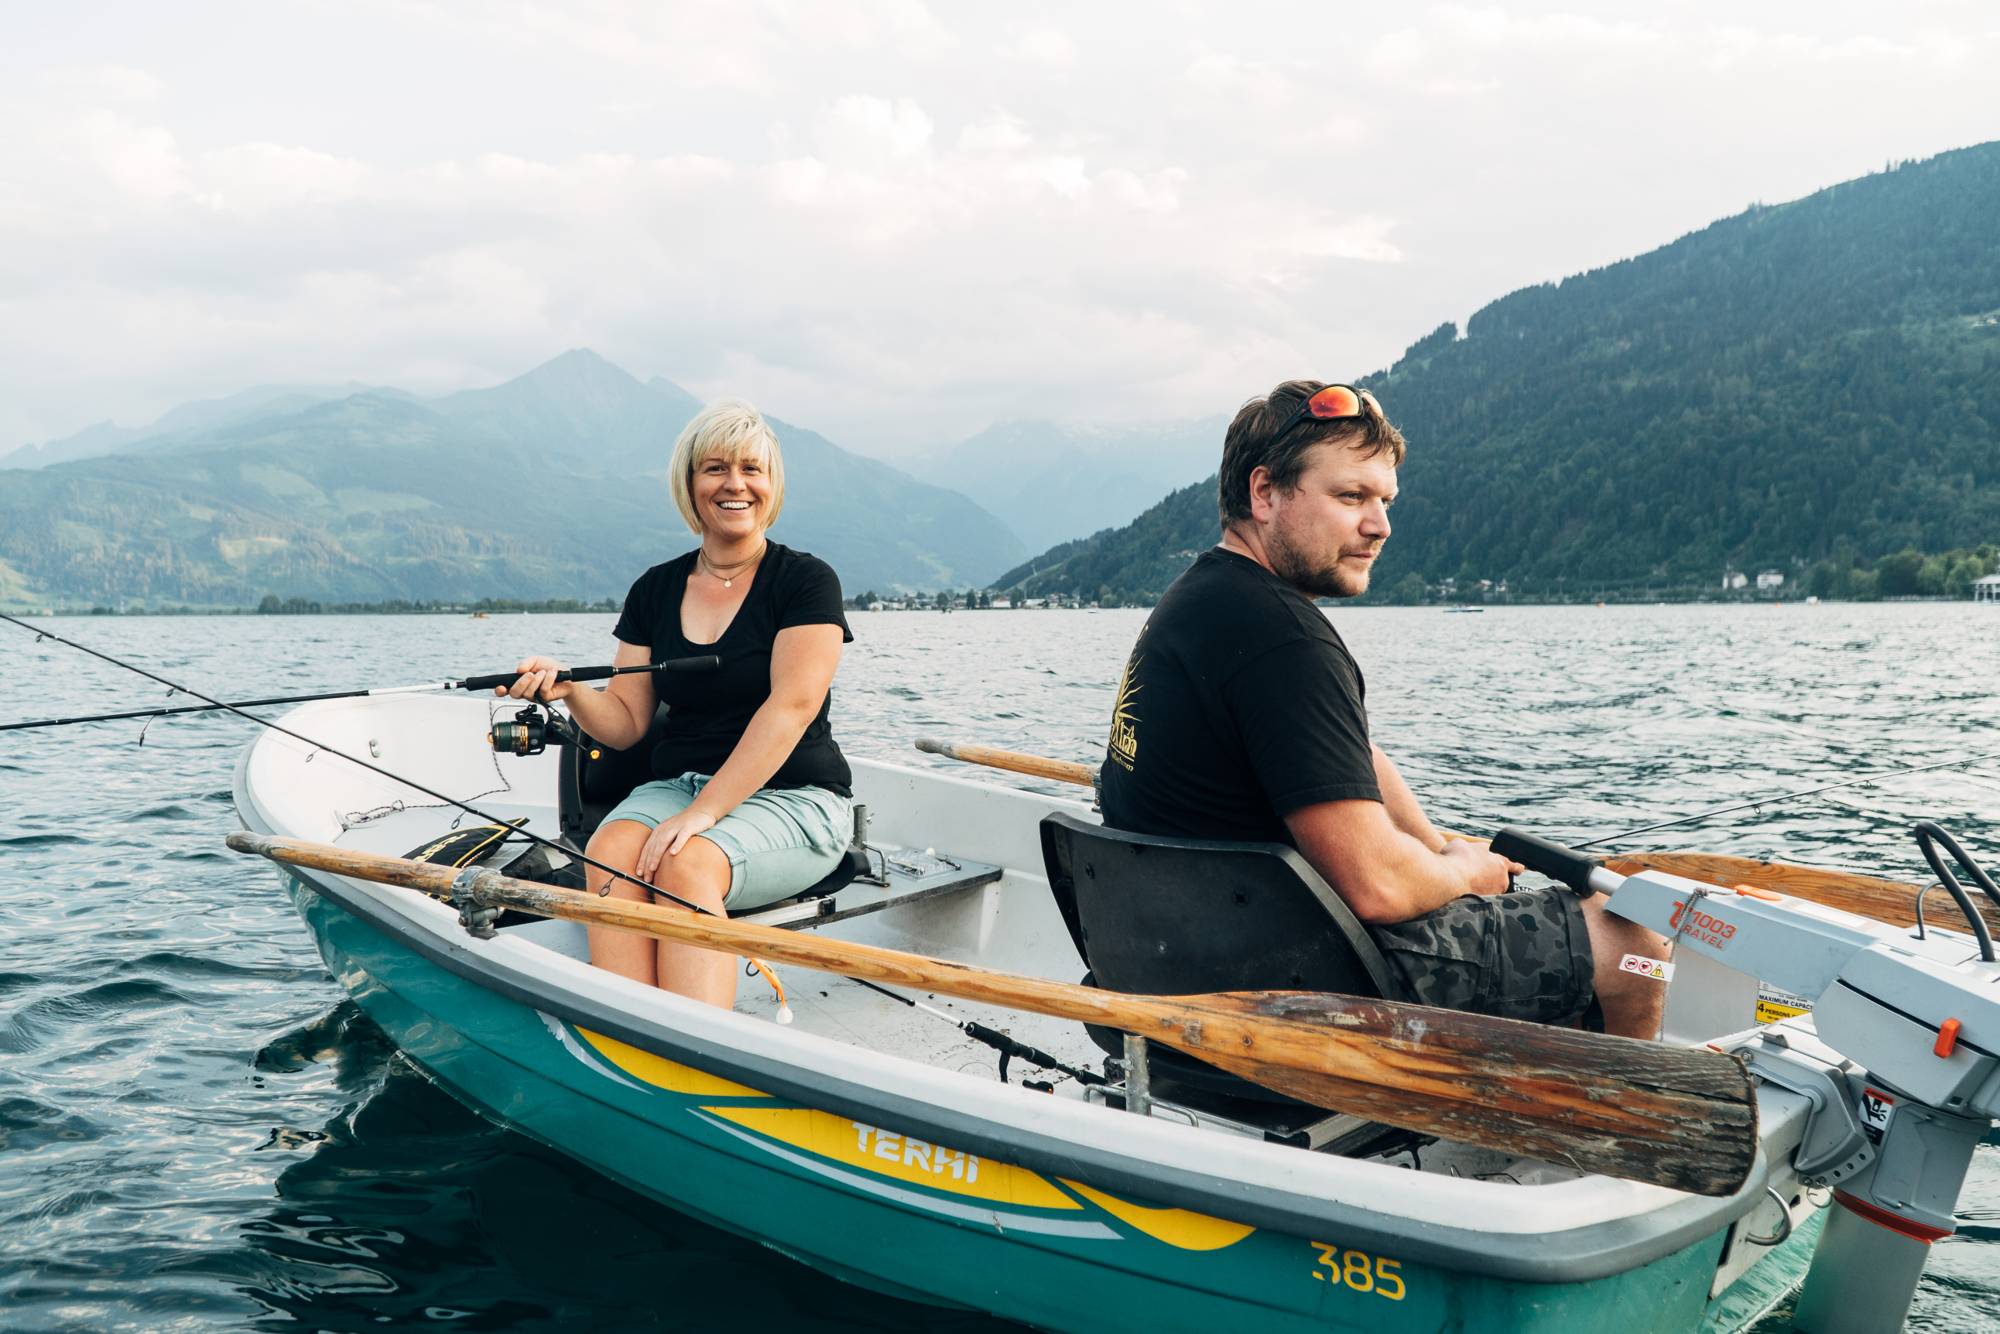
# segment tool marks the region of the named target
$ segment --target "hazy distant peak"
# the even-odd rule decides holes
[[[255,418],[297,411],[316,403],[343,398],[357,391],[399,395],[404,391],[376,387],[349,380],[345,385],[260,385],[217,397],[180,404],[148,424],[126,428],[106,420],[66,437],[40,445],[24,445],[4,457],[8,467],[37,467],[107,455],[152,449],[174,440],[226,428]]]
[[[663,375],[656,374],[645,382],[645,388],[666,397],[696,405],[700,400],[691,392]]]
[[[586,347],[569,350],[498,386],[502,390],[515,386],[532,386],[544,392],[594,393],[624,398],[643,387],[637,377]]]

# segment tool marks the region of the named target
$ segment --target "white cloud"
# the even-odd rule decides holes
[[[1299,252],[1317,258],[1345,259],[1377,264],[1399,263],[1403,258],[1402,251],[1387,239],[1387,234],[1394,226],[1393,220],[1371,215],[1364,215],[1350,221],[1317,229],[1299,240]]]
[[[1189,62],[1184,71],[1184,79],[1190,87],[1218,99],[1243,101],[1269,107],[1287,101],[1293,93],[1292,81],[1276,67],[1243,58],[1231,53],[1204,51]]]
[[[99,103],[124,104],[149,101],[157,97],[163,89],[162,81],[148,71],[114,64],[56,68],[43,71],[37,82],[45,93],[58,98],[78,98]]]
[[[308,149],[265,143],[246,143],[201,154],[193,175],[202,182],[203,198],[215,209],[265,212],[314,203],[323,204],[356,198],[368,188],[372,173],[365,163]]]
[[[1398,80],[1420,72],[1433,57],[1434,48],[1424,34],[1413,28],[1402,28],[1384,34],[1366,45],[1363,66],[1382,80]]]
[[[894,100],[862,95],[848,95],[837,100],[817,117],[814,136],[823,153],[833,159],[873,165],[920,157],[928,149],[933,131],[932,122],[922,109],[907,98]]]
[[[1188,172],[1179,168],[1172,168],[1146,176],[1121,168],[1113,168],[1101,174],[1100,183],[1108,199],[1135,210],[1160,213],[1172,213],[1180,207],[1180,191],[1188,180]]]
[[[1054,67],[1066,67],[1075,63],[1078,54],[1076,45],[1067,34],[1054,28],[1036,27],[1022,33],[1013,46],[1013,52],[1018,58],[1033,64]]]
[[[997,154],[1023,151],[1032,145],[1034,138],[1020,119],[1002,112],[995,112],[965,126],[959,136],[957,145],[960,152],[975,154]]]
[[[38,21],[81,55],[73,68],[14,70],[0,88],[0,448],[111,417],[134,422],[185,399],[267,381],[364,379],[438,390],[491,381],[577,344],[705,392],[749,392],[780,414],[863,448],[973,433],[990,418],[1210,414],[1291,373],[1355,375],[1391,362],[1409,340],[1507,291],[1637,252],[1740,208],[1990,135],[1998,37],[1981,4],[1941,0],[1907,14],[1845,0],[1779,0],[1722,14],[1694,0],[1664,0],[1640,12],[1606,0],[1500,7],[1369,4],[1338,16],[1275,4],[933,10],[916,0],[824,5],[802,0],[533,0],[232,10],[248,47],[316,53],[281,69],[221,59],[198,1],[179,27],[127,42],[51,8]]]
[[[116,111],[96,109],[85,112],[58,134],[76,151],[79,160],[98,172],[113,191],[136,200],[156,201],[187,192],[188,178],[173,134],[161,126],[140,124]]]

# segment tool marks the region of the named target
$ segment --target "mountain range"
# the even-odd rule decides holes
[[[1375,577],[1378,591],[1505,581],[1514,597],[1646,596],[1716,587],[1726,569],[1841,570],[1909,548],[1937,553],[2000,539],[2000,142],[1900,165],[1785,204],[1755,207],[1634,259],[1513,293],[1413,344],[1390,369],[1365,379],[1410,441],[1391,540]],[[1218,535],[1214,479],[1172,493],[1124,527],[1056,546],[1001,576],[994,588],[1150,599]]]
[[[1366,378],[1412,443],[1377,592],[1506,582],[1514,598],[1671,595],[1713,586],[1727,569],[1840,572],[1906,549],[1940,552],[2000,539],[2000,143],[1897,166],[1784,205],[1758,206],[1631,260],[1515,292],[1416,342],[1387,370]],[[268,594],[324,600],[616,597],[635,573],[687,541],[663,488],[665,452],[697,401],[664,377],[644,382],[580,349],[498,386],[427,399],[385,386],[267,386],[180,407],[145,429],[108,425],[0,457],[0,605],[248,605]],[[832,560],[850,590],[920,590],[990,581],[993,588],[1141,600],[1157,594],[1216,533],[1213,472],[1224,423],[1215,420],[1087,430],[1038,421],[1006,422],[893,467],[781,422],[791,492],[776,537]]]
[[[217,399],[200,400],[180,405],[145,427],[122,427],[106,420],[62,439],[0,451],[0,468],[31,468],[114,453],[145,442],[159,443],[228,425],[256,416],[288,413],[319,402],[370,391],[371,387],[353,381],[342,387],[306,386],[259,386]]]
[[[1135,425],[1122,428],[1079,428],[1041,420],[1000,422],[959,443],[922,454],[908,463],[910,470],[932,482],[964,491],[1001,519],[1033,550],[1125,523],[1144,511],[1166,488],[1187,485],[1214,471],[1228,417],[1221,416],[1196,421]]]
[[[105,426],[0,460],[0,604],[251,605],[266,595],[328,600],[618,597],[638,572],[690,543],[663,483],[667,453],[698,401],[665,378],[642,382],[592,352],[576,349],[504,384],[423,401],[400,390],[265,388],[180,409],[144,431]],[[773,536],[830,560],[850,589],[922,589],[984,581],[1026,552],[1004,523],[963,495],[842,449],[809,429],[773,420],[786,454],[788,503]]]

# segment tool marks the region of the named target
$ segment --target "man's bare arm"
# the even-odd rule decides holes
[[[1392,824],[1399,830],[1415,839],[1432,852],[1441,852],[1448,840],[1431,825],[1414,795],[1392,762],[1379,746],[1371,745],[1375,777],[1382,796],[1382,803]]]
[[[1382,925],[1411,920],[1466,894],[1498,894],[1507,888],[1509,863],[1478,845],[1462,841],[1445,842],[1438,852],[1397,826],[1386,803],[1367,800],[1321,802],[1295,811],[1284,817],[1294,843],[1363,922]]]

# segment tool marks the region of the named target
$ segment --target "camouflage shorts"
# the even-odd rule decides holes
[[[1565,889],[1552,887],[1492,896],[1463,896],[1428,914],[1406,922],[1371,928],[1371,933],[1393,971],[1403,980],[1408,998],[1418,1003],[1535,1022],[1566,1023],[1582,1016],[1594,998],[1592,949],[1577,897]]]

